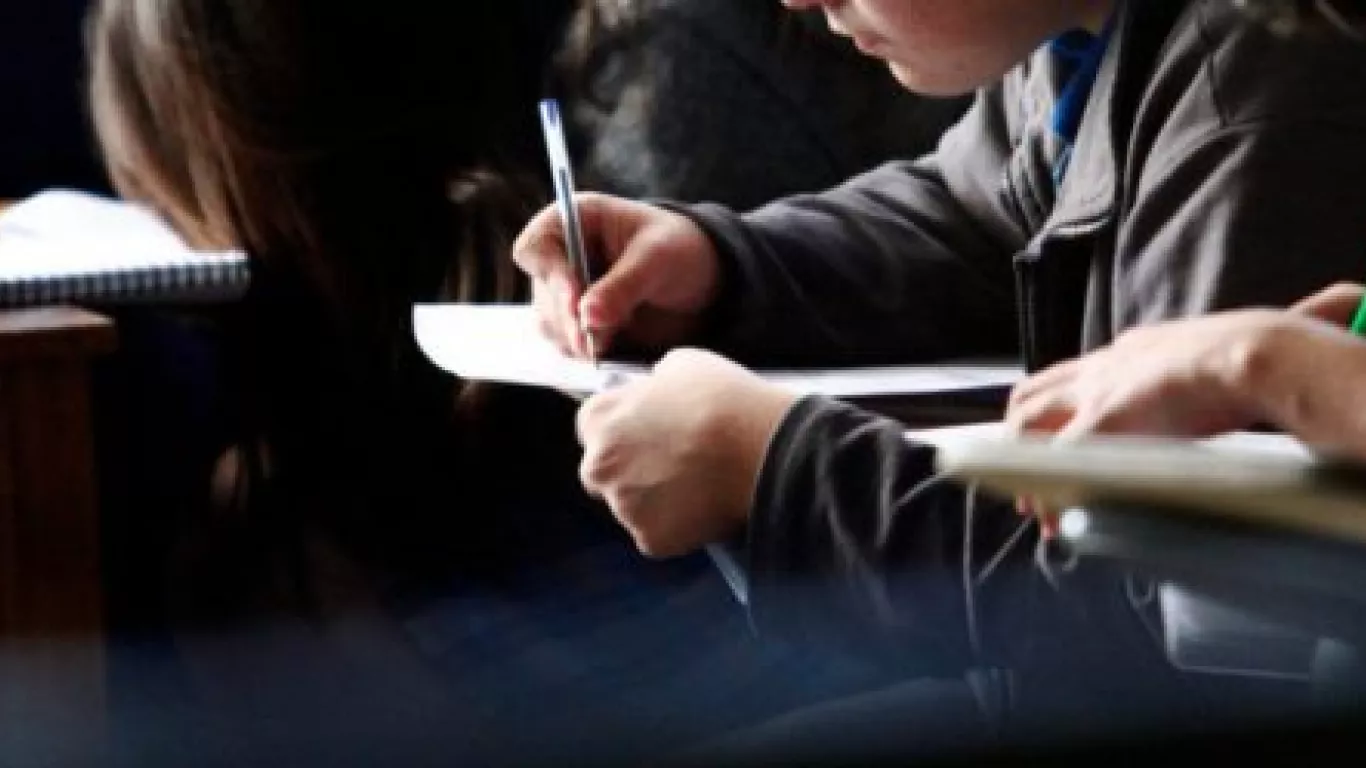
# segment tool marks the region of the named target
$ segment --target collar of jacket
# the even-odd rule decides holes
[[[1072,155],[1058,195],[1053,214],[1045,228],[1045,235],[1068,237],[1088,234],[1112,221],[1117,206],[1119,165],[1116,150],[1120,128],[1114,96],[1123,61],[1127,38],[1131,31],[1131,3],[1124,2],[1117,8],[1113,36],[1101,61],[1072,150]]]
[[[1143,2],[1139,0],[1120,0],[1115,12],[1113,38],[1102,60],[1073,149],[1069,169],[1058,192],[1053,214],[1044,229],[1043,236],[1076,237],[1091,234],[1108,225],[1115,219],[1120,203],[1129,145],[1142,101],[1157,60],[1178,19],[1199,2],[1183,1]]]

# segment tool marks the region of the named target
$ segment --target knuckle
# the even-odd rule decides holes
[[[637,548],[644,555],[652,559],[661,559],[676,555],[676,548],[672,546],[671,542],[654,530],[647,527],[633,527],[631,533]]]
[[[512,259],[517,266],[530,275],[536,278],[542,278],[554,271],[563,260],[563,234],[557,211],[552,207],[546,207],[533,218],[514,241],[512,249]]]
[[[596,491],[605,496],[611,496],[616,488],[620,485],[619,479],[620,471],[619,461],[615,461],[610,451],[606,451],[590,447],[585,453],[580,463],[579,472],[580,479],[585,488]],[[615,510],[617,505],[613,504]]]
[[[665,371],[680,367],[690,366],[704,357],[704,353],[695,348],[687,347],[678,347],[671,350],[659,359],[655,369]]]
[[[604,407],[599,396],[593,396],[586,400],[580,407],[576,416],[576,427],[581,442],[586,444],[596,436],[597,431],[596,427],[602,419]]]
[[[660,559],[665,556],[663,552],[651,536],[639,534],[634,537],[637,548],[642,554],[651,559]]]
[[[597,462],[592,454],[585,454],[580,463],[579,470],[579,479],[584,488],[590,491],[600,491],[602,484],[601,470],[599,462]]]

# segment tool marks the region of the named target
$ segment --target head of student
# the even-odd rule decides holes
[[[521,281],[506,256],[515,229],[543,202],[544,154],[536,111],[565,3],[540,0],[390,0],[380,5],[323,0],[99,0],[92,9],[88,27],[91,113],[106,164],[117,190],[160,211],[191,243],[242,248],[251,258],[252,288],[226,321],[230,386],[241,395],[243,443],[267,437],[273,465],[351,461],[349,445],[394,443],[394,425],[438,421],[437,407],[459,414],[451,382],[424,361],[411,336],[411,305],[439,299],[510,300],[522,293]]]
[[[192,241],[244,247],[270,271],[290,272],[313,281],[332,301],[358,300],[450,266],[451,254],[432,241],[398,259],[397,241],[421,231],[428,239],[454,236],[447,223],[483,172],[504,170],[535,154],[537,138],[534,111],[552,38],[535,1],[436,3],[396,0],[377,13],[372,6],[312,0],[102,0],[93,11],[89,31],[92,113],[103,153],[117,188],[156,207]],[[493,278],[471,274],[484,264],[462,264],[465,288]]]
[[[821,8],[832,30],[851,39],[864,53],[885,60],[898,80],[912,91],[933,95],[957,95],[994,82],[1051,37],[1073,28],[1100,29],[1114,5],[1114,0],[782,0],[791,9]]]

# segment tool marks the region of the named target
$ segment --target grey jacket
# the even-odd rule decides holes
[[[1285,41],[1242,22],[1225,0],[1133,1],[1121,5],[1064,181],[1055,189],[1051,172],[1060,149],[1048,126],[1061,83],[1047,49],[986,91],[930,157],[881,167],[825,194],[790,198],[743,215],[712,205],[689,208],[723,253],[725,284],[708,341],[742,359],[792,362],[902,360],[1016,351],[1034,368],[1107,343],[1126,327],[1241,305],[1283,305],[1334,281],[1366,274],[1366,48],[1347,41]],[[1069,648],[1090,647],[1101,670],[1117,644],[1151,645],[1115,574],[1081,569],[1057,582],[1041,581],[1031,563],[1034,533],[1012,539],[1018,521],[1005,505],[983,505],[966,521],[961,491],[922,483],[933,474],[931,450],[903,442],[898,424],[831,401],[808,398],[791,412],[773,441],[757,488],[747,544],[753,619],[758,630],[851,644],[860,650],[953,666],[993,663],[1023,667],[1050,659],[1048,637]],[[989,580],[966,577],[1004,547],[1007,555]],[[1087,669],[1078,652],[1066,661],[1069,669]]]

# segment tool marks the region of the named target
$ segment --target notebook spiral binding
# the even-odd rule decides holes
[[[137,303],[230,301],[244,294],[250,280],[248,259],[242,253],[201,255],[159,263],[88,272],[17,275],[0,275],[0,307],[14,308],[66,303],[117,304]]]

